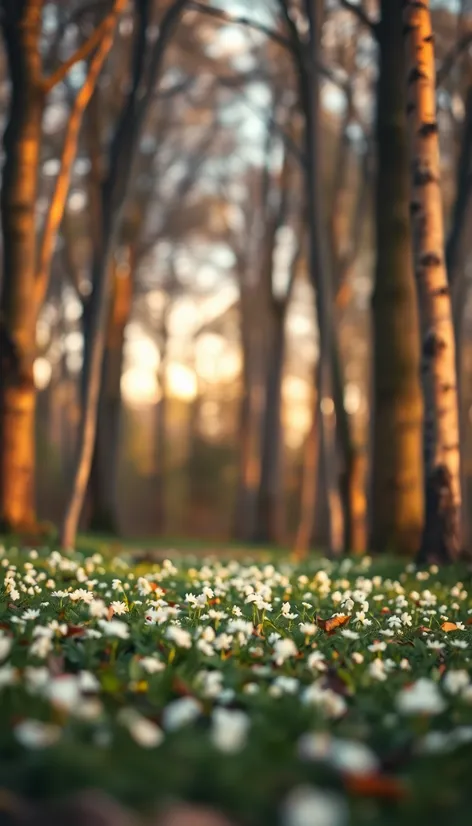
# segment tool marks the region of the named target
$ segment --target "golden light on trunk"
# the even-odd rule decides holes
[[[458,403],[454,333],[451,302],[444,256],[444,234],[440,182],[440,162],[435,93],[435,59],[429,0],[404,0],[403,17],[407,69],[407,111],[409,138],[411,184],[411,210],[413,234],[414,265],[420,311],[422,354],[421,372],[425,410],[424,419],[424,461],[426,506],[425,523],[419,557],[420,561],[452,561],[458,557],[462,549],[461,524],[461,494]]]

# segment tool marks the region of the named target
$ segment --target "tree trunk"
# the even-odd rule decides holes
[[[113,279],[114,287],[103,363],[95,445],[90,484],[90,528],[95,531],[117,533],[116,487],[119,441],[119,430],[121,406],[121,381],[125,332],[131,311],[132,299],[133,262],[131,250],[128,250],[128,261],[112,263],[114,274]]]
[[[444,256],[444,236],[440,182],[440,162],[435,93],[435,59],[429,0],[418,3],[411,0],[404,1],[403,20],[407,66],[407,105],[411,177],[411,205],[415,275],[417,284],[421,323],[422,357],[421,371],[425,412],[423,440],[425,485],[425,522],[418,558],[420,562],[450,562],[456,560],[462,552],[461,491],[457,379],[452,307]]]
[[[361,454],[353,442],[349,417],[344,404],[344,382],[339,341],[336,329],[332,337],[332,349],[333,397],[336,420],[336,435],[342,466],[340,482],[340,499],[342,504],[344,533],[344,551],[359,554],[365,553],[367,544],[366,503],[364,465]]]
[[[323,206],[322,179],[320,104],[319,76],[316,64],[319,50],[323,7],[321,0],[310,0],[307,4],[309,17],[311,54],[310,59],[311,71],[302,73],[302,97],[306,119],[305,138],[306,160],[306,190],[310,248],[309,264],[310,276],[316,295],[316,304],[319,335],[318,387],[319,391],[321,456],[326,482],[326,493],[328,509],[328,551],[334,555],[340,555],[343,545],[342,511],[340,507],[335,434],[332,372],[331,368],[332,342],[332,333],[334,322],[334,299],[332,285],[328,270],[328,260],[326,244],[326,224]]]
[[[243,337],[247,339],[243,347],[243,370],[244,384],[240,423],[239,452],[240,457],[238,485],[236,498],[235,519],[233,532],[234,538],[243,541],[248,541],[254,538],[257,507],[257,497],[261,476],[261,444],[262,424],[265,407],[265,388],[264,377],[266,373],[264,345],[260,331],[252,329]]]
[[[303,455],[304,455],[302,478],[300,513],[299,523],[294,544],[293,555],[296,560],[300,561],[307,558],[314,529],[315,508],[317,495],[318,466],[319,452],[319,402],[315,393],[311,426],[305,443]]]
[[[156,471],[154,483],[155,497],[155,524],[156,530],[161,536],[166,532],[166,504],[165,491],[167,444],[167,411],[168,407],[166,374],[167,366],[168,332],[168,316],[170,308],[170,299],[168,305],[163,312],[160,351],[160,359],[158,371],[159,397],[156,407],[155,432],[155,445]]]
[[[376,118],[377,166],[375,209],[377,260],[372,304],[374,341],[373,412],[371,548],[376,551],[392,550],[410,555],[416,551],[421,533],[423,510],[421,467],[421,426],[422,410],[419,377],[418,318],[411,258],[411,242],[409,206],[408,154],[404,86],[402,74],[402,26],[400,5],[387,0],[382,0],[378,32],[380,65],[377,89],[377,114]]]
[[[35,405],[36,397],[33,370],[36,348],[36,325],[38,308],[35,301],[35,271],[36,239],[35,212],[42,115],[44,98],[37,84],[40,73],[39,39],[42,2],[25,4],[10,16],[4,13],[2,24],[12,88],[9,118],[3,141],[5,156],[1,196],[3,239],[3,274],[0,299],[0,518],[3,529],[14,531],[33,528],[35,522]]]
[[[285,526],[282,491],[283,438],[281,417],[282,387],[285,347],[285,304],[279,305],[274,302],[270,327],[269,357],[262,439],[262,457],[260,482],[257,505],[257,520],[255,530],[255,541],[263,543],[267,542],[276,544],[283,541]]]
[[[103,234],[103,250],[95,261],[92,282],[96,285],[90,300],[90,356],[87,373],[84,378],[85,397],[79,433],[79,445],[78,458],[72,490],[61,530],[61,546],[68,549],[73,547],[85,496],[93,458],[101,377],[111,290],[111,263],[123,217],[124,208],[135,169],[140,137],[169,41],[173,34],[186,4],[186,0],[175,0],[164,13],[160,22],[159,35],[152,47],[149,61],[146,61],[147,28],[149,17],[149,2],[140,3],[133,55],[133,69],[130,90],[111,141],[108,174],[102,188]],[[148,70],[144,91],[142,85],[146,66]]]

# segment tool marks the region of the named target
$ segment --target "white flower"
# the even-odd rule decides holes
[[[427,647],[431,650],[435,651],[439,651],[445,648],[445,643],[443,643],[437,640],[432,639],[428,639],[426,642]]]
[[[284,663],[286,659],[297,656],[298,650],[293,640],[289,638],[275,640],[274,646],[273,657],[276,664],[280,666]]]
[[[359,652],[353,652],[352,657],[353,662],[357,664],[362,664],[364,661],[364,656]]]
[[[41,634],[33,641],[29,649],[29,655],[37,657],[41,659],[45,659],[52,650],[53,644],[49,635]]]
[[[201,706],[199,702],[192,697],[182,697],[172,702],[164,708],[162,719],[163,728],[168,731],[173,731],[182,727],[194,721],[201,713]]]
[[[78,684],[81,692],[87,693],[91,693],[99,691],[101,686],[99,681],[95,675],[91,671],[81,670],[78,675]]]
[[[381,681],[385,681],[387,678],[385,667],[383,660],[376,658],[369,664],[368,669],[370,676],[374,679]]]
[[[59,740],[61,733],[61,729],[57,726],[44,723],[38,720],[26,719],[15,726],[14,731],[16,739],[26,748],[35,749],[41,749],[52,745]]]
[[[32,621],[36,619],[40,616],[40,611],[36,609],[28,609],[24,611],[22,615],[22,619],[26,621]]]
[[[411,627],[412,625],[412,618],[410,614],[406,612],[404,612],[403,614],[402,612],[400,619],[404,626]]]
[[[397,696],[396,701],[397,710],[405,715],[424,714],[428,714],[433,715],[442,713],[446,707],[446,703],[441,695],[437,686],[432,680],[425,678],[420,678],[410,686],[403,688]]]
[[[243,711],[220,708],[216,708],[213,713],[212,718],[212,729],[211,734],[212,742],[218,750],[228,754],[233,754],[239,752],[245,745],[250,724],[249,718]]]
[[[354,602],[351,598],[347,598],[342,604],[343,609],[348,613],[352,611],[354,607]]]
[[[273,682],[268,692],[273,696],[281,696],[281,694],[296,694],[299,687],[299,680],[293,677],[283,675],[279,675]],[[276,691],[272,691],[275,687]]]
[[[164,739],[164,735],[162,731],[156,724],[133,709],[129,708],[124,708],[118,715],[119,722],[127,728],[132,738],[143,748],[154,748],[160,745]]]
[[[342,629],[341,632],[342,636],[348,639],[353,640],[358,640],[360,635],[356,632],[350,629]]]
[[[113,619],[109,620],[100,619],[102,620],[98,620],[98,624],[105,635],[115,637],[122,639],[128,639],[130,635],[130,630],[127,624],[122,621]]]
[[[317,629],[318,630],[316,625],[312,623],[300,623],[299,626],[302,633],[308,636],[311,636],[317,633]]]
[[[145,657],[142,657],[139,661],[140,666],[149,674],[154,674],[160,672],[165,669],[165,664],[155,656],[149,656]]]
[[[94,599],[89,606],[89,613],[91,617],[97,617],[102,618],[106,617],[108,613],[108,609],[103,600],[104,599]]]
[[[24,678],[26,682],[27,689],[32,693],[41,692],[48,683],[50,677],[50,673],[48,668],[44,666],[38,667],[27,666],[24,671]]]
[[[395,615],[392,616],[387,619],[387,624],[388,624],[390,628],[401,628],[402,624],[401,618]]]
[[[129,611],[128,605],[124,602],[120,601],[112,601],[109,606],[113,609],[113,613],[117,615],[121,615]]]
[[[298,743],[298,752],[303,759],[322,760],[327,762],[340,772],[351,772],[369,775],[379,770],[379,762],[376,756],[369,747],[360,741],[332,737],[326,734],[316,733],[307,733],[301,737]]]
[[[177,647],[189,649],[192,647],[192,638],[190,633],[186,630],[174,625],[168,627],[166,633],[166,637],[172,642],[174,642]]]
[[[72,711],[79,703],[81,699],[81,694],[79,684],[79,679],[74,675],[65,674],[50,681],[46,688],[46,695],[52,704],[61,709],[68,711]]]
[[[321,709],[328,718],[337,719],[345,714],[347,709],[347,705],[343,697],[330,689],[323,689],[319,683],[313,683],[311,686],[307,687],[303,693],[302,698],[303,702],[309,705],[314,705],[320,707]]]
[[[463,640],[450,640],[450,645],[455,648],[464,650],[468,648],[469,647],[469,643],[467,641]]]
[[[214,642],[214,646],[216,650],[230,650],[233,639],[233,636],[223,632],[217,636]]]
[[[292,790],[284,802],[282,810],[282,826],[348,826],[348,811],[346,802],[339,794],[328,792],[309,786],[300,786]]]
[[[457,670],[448,670],[445,675],[443,681],[444,689],[449,693],[454,695],[458,694],[469,685],[470,681],[468,673],[465,669],[461,669]]]
[[[92,592],[86,590],[81,588],[79,588],[69,593],[69,597],[71,601],[82,601],[87,604],[91,604],[94,600],[94,596]]]
[[[9,664],[7,664],[0,667],[0,690],[5,687],[12,685],[16,683],[18,678],[18,670]]]
[[[406,658],[402,658],[399,664],[401,670],[411,670],[411,666],[409,660]]]
[[[387,645],[384,641],[375,641],[370,645],[368,646],[368,650],[374,653],[386,651]]]
[[[312,669],[322,672],[327,671],[327,664],[325,660],[324,655],[319,651],[315,650],[308,656],[307,661],[307,666]]]
[[[0,662],[4,660],[9,656],[12,646],[12,640],[0,631]]]

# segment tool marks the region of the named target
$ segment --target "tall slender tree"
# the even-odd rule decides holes
[[[435,91],[435,53],[429,1],[403,0],[403,25],[406,59],[407,112],[408,121],[414,266],[418,293],[421,324],[421,372],[425,412],[423,438],[425,486],[425,523],[418,558],[421,562],[432,561],[449,562],[458,558],[462,549],[460,453],[457,378],[452,307],[445,262],[444,234],[440,182],[440,162]]]
[[[4,528],[14,530],[35,529],[35,415],[36,395],[33,370],[36,353],[36,322],[47,290],[57,231],[63,215],[82,117],[112,43],[118,17],[126,5],[125,0],[115,0],[110,11],[85,42],[49,75],[45,74],[40,44],[42,31],[42,14],[45,0],[5,0],[2,5],[1,24],[11,84],[10,110],[4,137],[5,160],[1,195],[3,238],[3,274],[0,297],[0,347],[2,351],[0,370],[0,520]],[[74,102],[66,131],[59,173],[41,238],[36,229],[36,203],[42,131],[42,118],[47,96],[77,62],[85,59],[92,54],[85,81]]]
[[[408,140],[405,107],[405,93],[402,70],[404,64],[403,53],[401,8],[399,4],[381,0],[379,22],[375,28],[378,44],[379,66],[376,94],[376,112],[375,133],[377,153],[374,212],[376,259],[372,305],[373,331],[373,420],[371,502],[371,547],[377,551],[391,550],[410,555],[415,553],[420,538],[423,518],[421,459],[422,408],[419,375],[418,315],[411,255],[411,238],[409,206]]]

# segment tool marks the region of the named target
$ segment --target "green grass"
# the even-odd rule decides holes
[[[157,543],[113,543],[107,537],[80,537],[79,552],[69,559],[42,548],[38,553],[7,546],[0,557],[0,787],[29,798],[48,798],[92,786],[100,788],[143,813],[173,798],[210,803],[230,815],[241,826],[297,825],[292,794],[301,787],[332,794],[334,826],[415,826],[428,823],[469,826],[472,796],[469,779],[472,756],[472,686],[469,679],[472,640],[470,574],[462,568],[418,573],[393,560],[329,562],[317,557],[298,569],[279,553],[262,552],[253,564],[236,558],[219,560],[213,555],[222,546],[176,543],[175,567],[163,561],[165,548]],[[349,615],[349,620],[329,634],[318,619]],[[156,551],[157,563],[136,561],[137,550]],[[313,822],[324,826],[320,798],[313,798]],[[292,806],[292,820],[281,820],[286,805]],[[416,711],[408,713],[407,703],[417,696]]]

